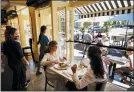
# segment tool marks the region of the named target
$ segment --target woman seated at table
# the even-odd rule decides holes
[[[54,88],[55,86],[54,90],[59,91],[64,89],[65,82],[64,78],[50,70],[49,68],[58,63],[60,59],[61,60],[60,56],[59,58],[59,53],[56,53],[57,49],[57,47],[58,43],[55,41],[51,41],[49,44],[49,53],[46,53],[43,58],[41,62],[41,65],[46,66],[46,71],[47,75],[46,75],[49,80],[50,78],[50,82],[51,80],[54,84]],[[65,59],[66,59],[64,56],[62,60]]]
[[[102,60],[101,56],[101,52],[99,48],[100,47],[94,46],[90,46],[92,47],[89,47],[87,55],[90,60],[90,65],[83,65],[89,68],[88,69],[88,70],[85,74],[82,79],[79,80],[79,79],[76,72],[77,68],[76,64],[75,66],[74,64],[71,68],[73,72],[73,77],[72,77],[75,84],[77,88],[78,89],[82,89],[87,86],[88,90],[90,90],[91,86],[97,83],[98,82],[102,82],[106,83],[107,79],[105,64]]]
[[[122,73],[123,71],[124,73],[129,75],[132,70],[134,70],[134,65],[133,67],[134,59],[133,61],[134,57],[134,51],[126,51],[127,56],[129,60],[129,62],[127,62],[123,65],[117,65],[117,67],[116,72],[121,76],[119,77],[123,78]],[[133,49],[133,47],[131,46],[128,47],[129,49]],[[127,80],[125,80],[125,83],[127,83]]]

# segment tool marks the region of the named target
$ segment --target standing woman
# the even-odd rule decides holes
[[[3,48],[4,46],[4,54],[7,56],[8,60],[8,64],[11,69],[12,69],[13,73],[13,79],[12,90],[15,91],[20,90],[20,89],[25,87],[26,85],[25,86],[26,80],[26,69],[25,64],[29,65],[29,63],[25,58],[22,51],[22,50],[20,45],[21,44],[16,41],[14,40],[16,40],[18,36],[17,29],[15,28],[10,28],[6,31],[8,31],[8,35],[7,33],[8,36],[5,42],[4,43]]]
[[[43,74],[42,73],[41,71],[40,73],[40,63],[44,55],[47,51],[48,47],[47,49],[49,41],[49,40],[47,36],[46,35],[46,31],[47,27],[43,25],[44,26],[41,26],[39,38],[38,45],[40,42],[40,52],[39,59],[38,68],[36,74],[37,75]]]

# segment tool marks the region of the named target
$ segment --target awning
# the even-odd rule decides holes
[[[131,14],[122,14],[118,15],[113,18],[112,18],[106,22],[115,21],[129,21],[133,22],[134,20],[134,13],[129,13]]]
[[[100,3],[90,4],[88,5],[75,8],[75,11],[78,15],[79,13],[79,17],[80,19],[83,18],[87,18],[101,16],[111,16],[121,14],[126,14],[133,13],[133,11],[134,1],[132,0],[105,0],[107,1],[98,2]]]
[[[79,13],[80,14],[92,13],[93,12],[104,11],[112,9],[115,9],[125,7],[129,7],[134,5],[134,1],[132,0],[105,0],[107,1],[103,1],[95,4],[91,4],[86,6],[83,6],[75,8],[75,11]]]

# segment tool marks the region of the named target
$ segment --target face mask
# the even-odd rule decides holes
[[[15,40],[18,40],[19,39],[19,35],[17,35],[16,37],[15,35]]]

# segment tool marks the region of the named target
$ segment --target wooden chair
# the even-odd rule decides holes
[[[30,37],[29,42],[29,44],[30,46],[22,48],[23,50],[24,55],[25,57],[30,56],[32,56],[34,63],[35,61],[35,60],[32,48],[32,39]],[[30,50],[32,52],[25,52],[25,50]]]
[[[102,81],[104,82],[97,82],[96,85],[95,91],[104,91],[106,86],[107,81]]]
[[[108,75],[110,80],[113,80],[114,79],[114,75],[116,70],[116,63],[110,63],[109,68],[109,74]]]
[[[45,74],[45,92],[47,89],[47,85],[48,85],[54,88],[53,84],[51,83],[50,82],[48,78],[47,79],[46,67],[47,66],[43,66]]]

